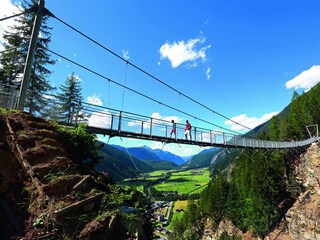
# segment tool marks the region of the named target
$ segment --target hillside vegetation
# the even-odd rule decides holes
[[[282,217],[292,205],[300,193],[305,191],[305,187],[298,183],[294,174],[294,163],[301,153],[305,152],[305,148],[298,149],[278,150],[241,150],[238,155],[233,152],[231,158],[225,157],[226,161],[232,162],[232,170],[230,175],[228,171],[219,172],[212,168],[214,175],[211,182],[208,186],[202,193],[199,201],[190,202],[182,219],[176,220],[173,224],[174,231],[170,239],[197,239],[202,235],[204,219],[211,219],[213,228],[216,228],[222,220],[227,219],[231,220],[234,225],[243,232],[251,232],[257,236],[264,236],[270,232],[277,224]],[[259,138],[267,140],[280,140],[285,141],[306,139],[310,136],[305,126],[307,126],[319,123],[320,117],[320,85],[318,84],[308,92],[300,96],[295,93],[291,103],[283,112],[273,118],[256,132],[252,132],[246,135],[254,135]],[[222,166],[223,162],[219,161],[217,166]],[[224,236],[228,239],[233,239],[232,236]]]
[[[114,184],[111,177],[106,173],[97,173],[93,168],[98,159],[98,152],[95,136],[87,134],[83,124],[75,128],[63,128],[27,113],[15,112],[10,112],[0,109],[0,239],[125,239],[137,234],[144,239],[149,239],[152,235],[152,230],[147,209],[150,204],[141,193],[131,188],[118,186]],[[130,213],[122,210],[127,208],[132,209]]]
[[[106,172],[111,175],[114,181],[118,181],[122,180],[126,178],[132,178],[138,174],[138,170],[141,172],[150,172],[154,169],[146,163],[143,162],[133,156],[130,155],[126,152],[104,143],[101,142],[97,144],[100,146],[99,155],[99,161],[96,163],[95,168],[97,171]]]

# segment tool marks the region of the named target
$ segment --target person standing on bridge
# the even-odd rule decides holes
[[[188,135],[190,138],[191,141],[191,124],[187,121],[189,120],[186,120],[185,133],[185,139],[188,140]]]
[[[176,122],[175,124],[174,120],[172,120],[172,128],[170,133],[170,137],[171,139],[173,132],[176,138]]]

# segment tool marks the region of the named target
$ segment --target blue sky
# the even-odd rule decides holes
[[[266,121],[289,104],[294,90],[301,92],[306,91],[320,80],[320,16],[318,12],[320,8],[320,2],[316,0],[301,1],[295,0],[270,1],[238,0],[223,1],[211,0],[200,1],[184,0],[171,1],[167,0],[157,1],[143,0],[131,1],[127,0],[103,1],[46,0],[45,5],[54,15],[81,31],[114,52],[183,93],[215,111],[244,125],[252,128]],[[162,102],[223,127],[240,132],[246,132],[240,125],[236,125],[192,102],[148,77],[81,36],[55,19],[49,19],[49,25],[53,28],[50,49],[100,73],[118,82],[152,97]],[[187,117],[178,112],[147,100],[114,85],[60,58],[53,56],[57,60],[50,78],[51,84],[58,86],[65,81],[68,75],[74,72],[80,77],[85,101],[148,116],[157,116],[163,119],[175,119],[183,124]],[[161,143],[128,139],[111,138],[109,143],[127,146],[136,146],[147,145],[153,148],[163,148]],[[199,147],[168,144],[163,149],[181,155],[188,155],[199,151]],[[9,0],[0,0],[0,17],[12,14],[13,3]],[[10,24],[9,20],[0,23],[0,34]],[[193,119],[188,119],[194,126],[203,124]]]

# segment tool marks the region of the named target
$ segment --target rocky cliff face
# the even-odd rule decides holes
[[[0,239],[17,239],[21,240],[36,239],[126,239],[128,230],[123,223],[116,207],[108,203],[108,199],[113,197],[113,185],[110,178],[105,174],[93,172],[89,167],[73,160],[70,153],[62,143],[57,128],[44,120],[25,113],[0,113]]]
[[[276,228],[263,239],[268,240],[320,240],[320,145],[313,143],[304,154],[302,154],[295,164],[295,173],[298,183],[306,189],[297,199],[291,208],[287,212]],[[223,233],[232,236],[237,236],[244,240],[257,240],[262,239],[253,236],[250,232],[244,233],[244,234],[229,221],[225,220],[221,221],[219,225],[215,231],[212,230],[212,226],[209,220],[208,220],[205,225],[204,233],[201,240],[207,240],[220,239]]]
[[[224,234],[226,234],[230,236],[242,236],[242,231],[237,228],[236,228],[232,222],[228,220],[224,220],[220,222],[220,223],[215,231],[212,230],[212,223],[210,219],[207,219],[206,224],[203,235],[201,239],[204,240],[220,239],[220,237]]]
[[[268,240],[274,239],[297,240],[311,240],[320,239],[320,146],[316,144],[312,144],[308,149],[307,152],[301,155],[296,164],[296,168],[295,170],[299,183],[305,187],[306,191],[300,195],[292,207],[288,211],[280,223],[278,228],[276,229],[265,238]]]

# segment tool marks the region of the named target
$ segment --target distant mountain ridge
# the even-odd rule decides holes
[[[140,147],[127,148],[117,145],[112,145],[106,144],[102,142],[97,142],[100,147],[100,154],[101,158],[99,162],[95,167],[97,171],[106,171],[112,176],[115,181],[119,181],[123,179],[132,177],[139,173],[144,172],[149,172],[157,170],[168,170],[180,168],[181,166],[185,166],[186,162],[195,157],[194,155],[185,157],[181,157],[174,154],[170,152],[159,149],[152,149],[146,146]],[[211,149],[205,149],[198,154],[207,154],[211,152],[213,148]],[[206,162],[206,164],[199,163],[205,166],[209,166]],[[195,166],[190,165],[192,169],[198,166]]]
[[[115,145],[112,146],[114,147],[128,153],[136,158],[140,160],[144,160],[163,161],[169,161],[175,163],[176,165],[180,165],[185,163],[184,159],[181,157],[174,154],[170,152],[159,149],[152,149],[146,146],[141,147],[137,147],[127,148],[121,146]]]
[[[221,148],[210,148],[202,150],[200,153],[199,153],[195,155],[184,164],[182,165],[188,168],[207,167],[209,167],[212,163],[215,156],[216,155],[219,153],[219,149]]]
[[[129,178],[135,175],[139,172],[150,172],[155,170],[147,164],[132,156],[130,157],[127,153],[120,150],[110,145],[99,142],[100,149],[99,153],[101,158],[98,164],[96,164],[95,169],[98,171],[105,171],[109,173],[115,181],[121,180],[125,178]]]
[[[127,148],[117,145],[111,145],[114,147],[124,152],[128,153],[132,156],[140,160],[152,160],[159,161],[161,160],[157,155],[152,152],[152,149],[146,146],[141,147],[137,147]]]

